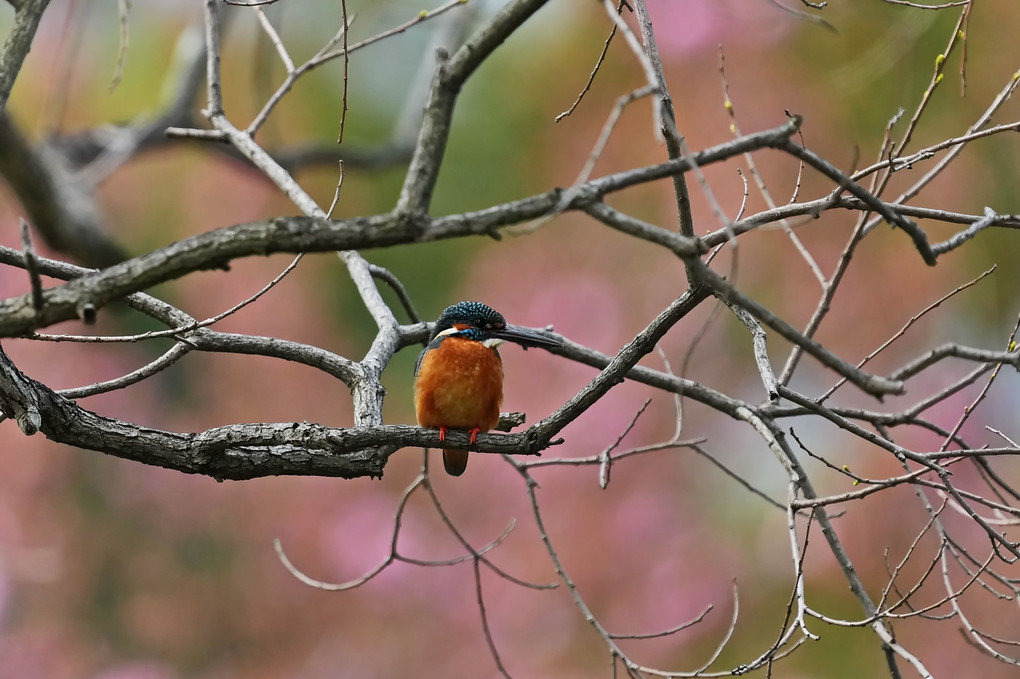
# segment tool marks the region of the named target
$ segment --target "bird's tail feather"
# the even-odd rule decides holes
[[[468,451],[464,450],[444,449],[443,454],[444,467],[447,473],[452,476],[459,476],[463,474],[466,469],[468,458]]]

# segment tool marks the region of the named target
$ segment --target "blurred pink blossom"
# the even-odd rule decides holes
[[[657,45],[665,58],[678,57],[686,54],[715,48],[717,44],[739,39],[741,43],[768,43],[781,39],[796,23],[790,16],[766,1],[750,2],[746,0],[652,0],[647,4],[655,27]]]
[[[138,662],[136,663],[126,663],[107,670],[95,675],[93,679],[173,679],[177,675],[158,665],[150,663]]]

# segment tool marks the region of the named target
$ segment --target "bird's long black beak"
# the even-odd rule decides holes
[[[526,348],[530,347],[551,348],[562,346],[562,344],[559,340],[547,337],[529,329],[518,326],[509,325],[502,329],[488,331],[489,335],[495,338],[514,343]]]

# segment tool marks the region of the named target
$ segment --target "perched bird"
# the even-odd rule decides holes
[[[437,320],[428,345],[418,357],[415,368],[414,400],[418,425],[440,429],[440,440],[444,440],[448,429],[469,430],[473,444],[478,433],[489,431],[498,423],[503,396],[502,391],[503,373],[501,359],[495,347],[508,341],[527,347],[557,347],[560,342],[523,328],[508,325],[502,315],[486,305],[478,302],[464,301],[446,308]],[[459,476],[466,470],[468,451],[445,449],[443,455],[445,469],[450,475]]]

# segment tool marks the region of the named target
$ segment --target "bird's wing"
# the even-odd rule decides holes
[[[425,356],[428,351],[438,348],[440,344],[445,338],[445,336],[439,336],[432,340],[418,356],[414,368],[414,376],[417,376]]]

